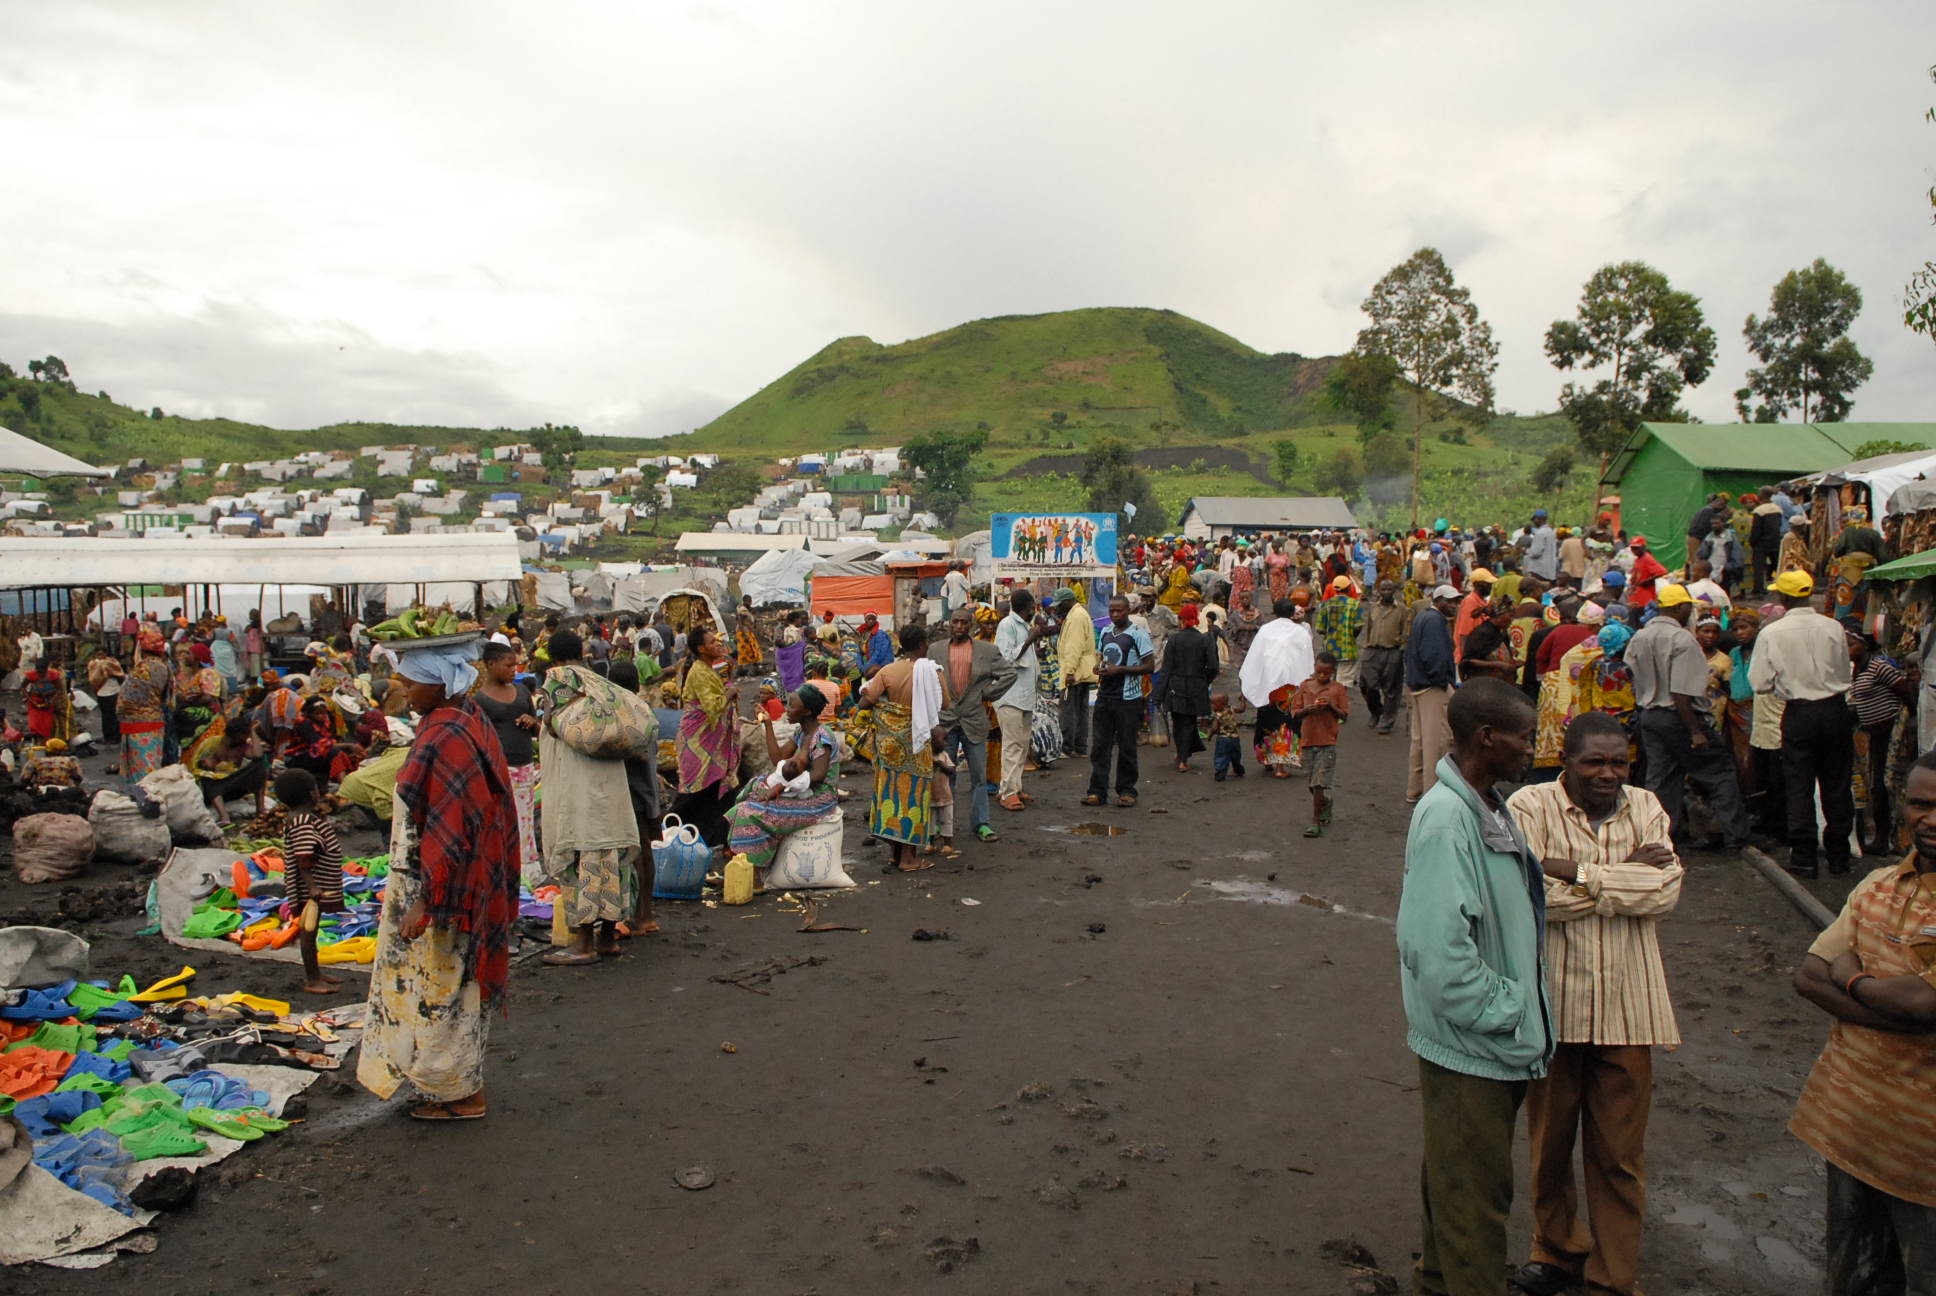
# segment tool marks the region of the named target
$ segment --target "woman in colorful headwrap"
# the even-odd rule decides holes
[[[727,811],[730,852],[746,855],[763,880],[785,836],[839,815],[836,787],[839,772],[836,740],[820,723],[827,695],[810,683],[786,695],[786,718],[799,728],[789,742],[779,743],[771,719],[761,720],[768,755],[782,781],[805,773],[809,784],[803,797],[789,794],[763,778],[750,784],[742,798]]]
[[[1187,562],[1177,561],[1172,564],[1165,576],[1163,589],[1157,600],[1160,604],[1174,611],[1182,606],[1187,596],[1195,592]]]
[[[539,759],[543,782],[541,830],[546,873],[562,886],[558,900],[574,939],[570,946],[545,953],[541,961],[551,966],[584,966],[619,953],[617,924],[633,917],[638,907],[641,835],[629,788],[626,762],[586,756],[559,737],[552,726],[567,706],[582,696],[605,698],[613,686],[585,664],[584,640],[574,631],[560,630],[549,639],[550,667],[541,686],[546,720],[539,733]]]
[[[389,867],[356,1079],[379,1098],[388,1099],[407,1080],[421,1097],[408,1114],[425,1121],[473,1120],[486,1115],[483,1068],[489,1021],[485,1008],[501,1000],[507,979],[509,944],[520,892],[517,828],[509,775],[494,728],[466,695],[477,674],[467,659],[475,649],[461,645],[402,651],[398,672],[409,684],[411,708],[420,716],[413,745],[397,779]]]
[[[1832,553],[1835,560],[1831,608],[1827,614],[1839,618],[1860,615],[1866,602],[1865,593],[1859,588],[1869,567],[1879,564],[1885,557],[1884,543],[1880,533],[1870,526],[1868,509],[1860,506],[1852,506],[1843,511],[1844,527],[1837,539]]]
[[[71,696],[64,673],[52,666],[44,656],[31,664],[33,668],[24,672],[22,689],[26,710],[29,733],[43,742],[56,739],[65,742],[72,734],[72,715]]]
[[[1575,715],[1597,710],[1614,716],[1630,734],[1636,710],[1636,701],[1630,670],[1624,659],[1624,653],[1635,632],[1623,622],[1610,620],[1597,632],[1596,641],[1601,649],[1599,656],[1582,671],[1578,682]]]
[[[221,678],[211,665],[212,657],[205,644],[183,642],[176,645],[174,651],[176,667],[174,677],[175,710],[171,758],[179,758],[179,753],[192,749],[219,713],[222,694]]]
[[[737,718],[737,685],[722,681],[719,672],[728,660],[727,650],[712,625],[695,625],[688,635],[688,655],[683,664],[680,685],[682,713],[676,740],[679,801],[675,809],[684,821],[695,826],[709,846],[725,846],[728,833],[724,812],[738,783],[740,752]]]
[[[241,654],[236,644],[233,632],[227,628],[226,618],[217,618],[217,624],[211,633],[208,646],[211,654],[211,664],[223,681],[224,697],[240,693],[244,679]]]
[[[874,713],[874,786],[869,818],[869,833],[892,844],[890,863],[906,873],[930,868],[933,862],[919,858],[932,836],[933,751],[939,718],[946,701],[945,675],[939,664],[928,658],[926,626],[908,624],[898,630],[900,656],[873,676],[861,692]]]
[[[1602,649],[1596,635],[1605,622],[1605,609],[1596,603],[1584,602],[1575,613],[1575,623],[1587,632],[1559,655],[1558,665],[1540,675],[1540,691],[1536,709],[1534,769],[1556,771],[1561,767],[1564,730],[1578,713],[1579,688],[1583,674],[1599,659]]]
[[[120,770],[125,783],[132,784],[166,764],[167,733],[174,716],[174,676],[168,665],[165,641],[158,627],[147,623],[138,631],[136,651],[117,699],[117,713],[121,734]]]
[[[983,705],[988,726],[987,753],[984,773],[986,781],[992,785],[999,785],[1001,776],[1001,746],[999,718],[992,701],[984,700]],[[992,643],[1003,615],[993,605],[983,604],[976,607],[974,638]]]
[[[1251,596],[1256,586],[1255,574],[1250,564],[1246,549],[1240,547],[1238,559],[1230,569],[1229,576],[1231,590],[1229,598],[1233,609]]]
[[[1233,596],[1228,637],[1233,648],[1230,665],[1240,669],[1264,621],[1262,614],[1255,605],[1254,593],[1246,593],[1241,599]]]

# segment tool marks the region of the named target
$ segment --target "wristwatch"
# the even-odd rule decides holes
[[[1587,884],[1586,864],[1582,862],[1577,865],[1575,877],[1571,889],[1572,893],[1578,896],[1587,897],[1592,895]]]

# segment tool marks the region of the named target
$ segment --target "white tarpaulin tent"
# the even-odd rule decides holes
[[[826,560],[818,558],[808,550],[773,550],[761,556],[740,575],[739,585],[742,596],[750,596],[755,607],[775,605],[802,606],[806,603],[806,579]]]
[[[516,539],[508,533],[462,532],[427,535],[362,535],[266,538],[0,538],[0,588],[123,586],[131,584],[208,585],[376,585],[517,580],[522,574]]]
[[[74,476],[105,478],[112,475],[110,470],[98,468],[6,428],[0,427],[0,473],[20,473],[37,477]]]
[[[985,584],[993,580],[992,531],[980,530],[959,537],[954,544],[953,557],[970,563],[968,575],[971,585]]]
[[[1871,500],[1875,502],[1875,521],[1879,522],[1883,516],[1896,511],[1891,497],[1904,485],[1936,474],[1936,451],[1924,449],[1890,454],[1857,461],[1807,478],[1814,482],[1858,482],[1869,487]]]
[[[312,596],[327,596],[330,592],[327,587],[297,584],[265,587],[257,585],[219,585],[210,603],[210,610],[230,617],[231,628],[240,630],[248,611],[260,610],[264,621],[273,621],[293,612],[308,622]],[[89,625],[115,629],[130,609],[138,617],[151,612],[163,618],[184,601],[179,595],[150,595],[126,600],[115,598],[105,600],[86,617]]]

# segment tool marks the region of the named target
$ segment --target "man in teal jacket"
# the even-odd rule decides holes
[[[1500,681],[1479,678],[1457,689],[1448,707],[1453,749],[1437,766],[1438,783],[1418,802],[1411,824],[1397,931],[1409,1046],[1419,1057],[1424,1133],[1423,1176],[1424,1238],[1413,1285],[1423,1296],[1501,1296],[1507,1262],[1506,1224],[1513,1192],[1512,1142],[1517,1114],[1530,1080],[1543,1076],[1555,1049],[1543,969],[1544,885],[1540,868],[1493,785],[1522,778],[1531,749],[1535,712],[1525,694]]]

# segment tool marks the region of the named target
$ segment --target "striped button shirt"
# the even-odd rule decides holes
[[[1524,786],[1507,803],[1534,853],[1541,859],[1566,859],[1585,866],[1584,887],[1547,877],[1547,969],[1557,1042],[1606,1045],[1678,1045],[1680,1040],[1663,969],[1656,930],[1659,917],[1676,907],[1684,873],[1678,859],[1662,869],[1630,860],[1636,848],[1650,842],[1671,848],[1670,821],[1655,794],[1639,787],[1624,788],[1617,809],[1595,827],[1558,782]]]
[[[1879,1030],[1835,1020],[1826,1045],[1809,1076],[1790,1123],[1790,1131],[1834,1165],[1884,1193],[1927,1207],[1936,1206],[1936,1109],[1930,1102],[1930,1076],[1936,1072],[1936,1034]],[[1829,962],[1853,949],[1865,972],[1881,977],[1916,975],[1936,985],[1936,891],[1916,872],[1914,858],[1873,871],[1852,892],[1839,919],[1819,936],[1809,952]]]

